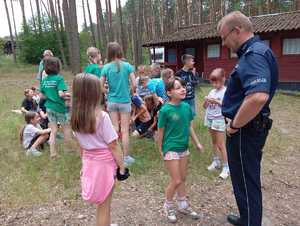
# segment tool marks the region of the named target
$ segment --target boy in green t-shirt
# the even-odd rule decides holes
[[[89,47],[86,52],[89,62],[89,64],[85,67],[84,72],[87,73],[97,76],[99,79],[101,76],[101,67],[99,66],[102,66],[100,50],[95,47]]]
[[[195,144],[197,149],[202,152],[204,147],[200,144],[192,126],[193,115],[190,105],[181,101],[185,98],[186,94],[185,82],[179,78],[175,78],[168,82],[166,86],[167,94],[169,98],[169,102],[163,105],[159,113],[158,120],[158,142],[159,150],[164,160],[165,165],[170,175],[170,181],[166,189],[166,199],[164,205],[164,210],[169,221],[173,223],[177,221],[176,215],[173,206],[173,198],[176,192],[177,195],[178,211],[195,219],[199,219],[199,216],[188,204],[186,196],[185,181],[186,176],[189,151],[188,152],[189,137],[191,137]]]
[[[59,75],[60,67],[60,62],[58,58],[54,57],[49,57],[44,61],[45,67],[45,71],[48,76],[44,78],[41,84],[40,90],[46,99],[45,104],[47,114],[49,122],[48,126],[51,128],[51,132],[49,140],[50,148],[50,158],[57,158],[57,153],[55,147],[55,143],[57,132],[57,123],[60,123],[62,125],[64,136],[65,141],[70,140],[71,136],[71,132],[67,120],[67,108],[64,102],[70,98],[70,94],[66,92],[67,90],[67,86],[65,82],[63,76]]]

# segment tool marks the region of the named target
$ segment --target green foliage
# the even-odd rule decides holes
[[[83,31],[79,33],[80,50],[80,58],[81,66],[85,66],[88,62],[87,56],[86,55],[86,51],[89,46],[91,46],[90,41],[90,36],[89,32],[88,32]]]
[[[18,55],[22,62],[27,63],[33,64],[37,64],[40,60],[42,57],[43,50],[50,49],[56,57],[61,57],[59,47],[55,33],[56,32],[48,31],[41,34],[31,32],[25,33],[27,34],[22,33],[20,36],[20,46],[19,53]],[[66,36],[64,33],[64,43],[66,43]],[[67,49],[66,44],[63,48]]]
[[[3,49],[6,41],[2,38],[0,38],[0,52],[1,50],[0,54],[4,53],[3,52]]]

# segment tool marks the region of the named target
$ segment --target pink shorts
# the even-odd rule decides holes
[[[90,203],[96,204],[100,204],[105,201],[108,196],[111,192],[114,185],[116,173],[117,166],[112,154],[110,150],[106,149],[97,149],[87,150],[81,149],[82,164],[81,175],[81,190],[82,198],[86,201]]]
[[[178,160],[189,155],[190,154],[189,150],[185,150],[187,151],[181,152],[168,151],[164,156],[164,160]]]

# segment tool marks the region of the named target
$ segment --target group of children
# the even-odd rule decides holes
[[[70,113],[70,123],[73,133],[79,144],[82,161],[81,180],[82,196],[84,200],[97,205],[97,225],[102,226],[110,225],[110,206],[115,180],[126,180],[130,175],[127,167],[134,163],[135,159],[129,155],[129,132],[132,127],[132,136],[154,136],[162,159],[170,176],[170,180],[166,188],[165,195],[164,209],[167,219],[171,222],[177,221],[173,200],[176,195],[178,207],[178,211],[195,219],[199,219],[199,214],[188,205],[185,182],[187,174],[189,150],[189,138],[191,137],[197,150],[202,152],[203,148],[194,130],[192,121],[196,115],[195,98],[195,92],[194,88],[197,83],[197,74],[194,68],[194,57],[186,54],[181,57],[184,67],[174,75],[174,71],[168,68],[161,71],[158,79],[158,68],[156,64],[152,74],[147,72],[145,66],[138,67],[136,78],[133,66],[124,59],[121,46],[117,42],[108,43],[107,52],[107,61],[103,66],[100,51],[94,47],[88,48],[87,53],[89,63],[82,73],[75,76],[72,87],[72,105],[69,113],[66,103],[71,99],[63,78],[59,73],[60,65],[58,58],[47,56],[43,59],[45,75],[40,83],[40,101],[44,100],[45,111],[42,112],[47,116],[49,128],[41,129],[36,129],[39,121],[43,114],[34,108],[24,111],[26,124],[22,134],[24,147],[32,153],[37,151],[37,145],[49,139],[51,157],[56,158],[55,141],[58,123],[65,129],[64,137],[69,138],[70,131],[68,119]],[[203,105],[206,109],[205,122],[211,134],[215,155],[212,163],[207,169],[212,170],[220,168],[222,160],[223,168],[220,178],[228,178],[229,172],[228,167],[224,142],[225,121],[221,114],[221,105],[225,90],[225,74],[223,69],[216,69],[211,73],[210,78],[214,88],[205,99]],[[33,100],[34,93],[30,91],[27,100]],[[101,108],[100,103],[105,103]]]

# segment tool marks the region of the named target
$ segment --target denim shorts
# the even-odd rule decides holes
[[[225,121],[223,118],[219,119],[209,119],[205,118],[205,120],[204,125],[213,130],[223,132],[226,130],[226,126]]]
[[[67,124],[68,122],[68,120],[67,113],[61,113],[53,111],[49,109],[46,109],[47,115],[49,122],[50,123],[57,123],[59,122],[61,124]]]
[[[181,152],[168,151],[164,156],[164,160],[168,161],[171,160],[180,160],[180,159],[185,157],[189,155],[190,154],[189,150],[185,150],[187,151]]]
[[[119,103],[107,102],[107,108],[108,112],[121,112],[130,113],[131,111],[131,103]]]

